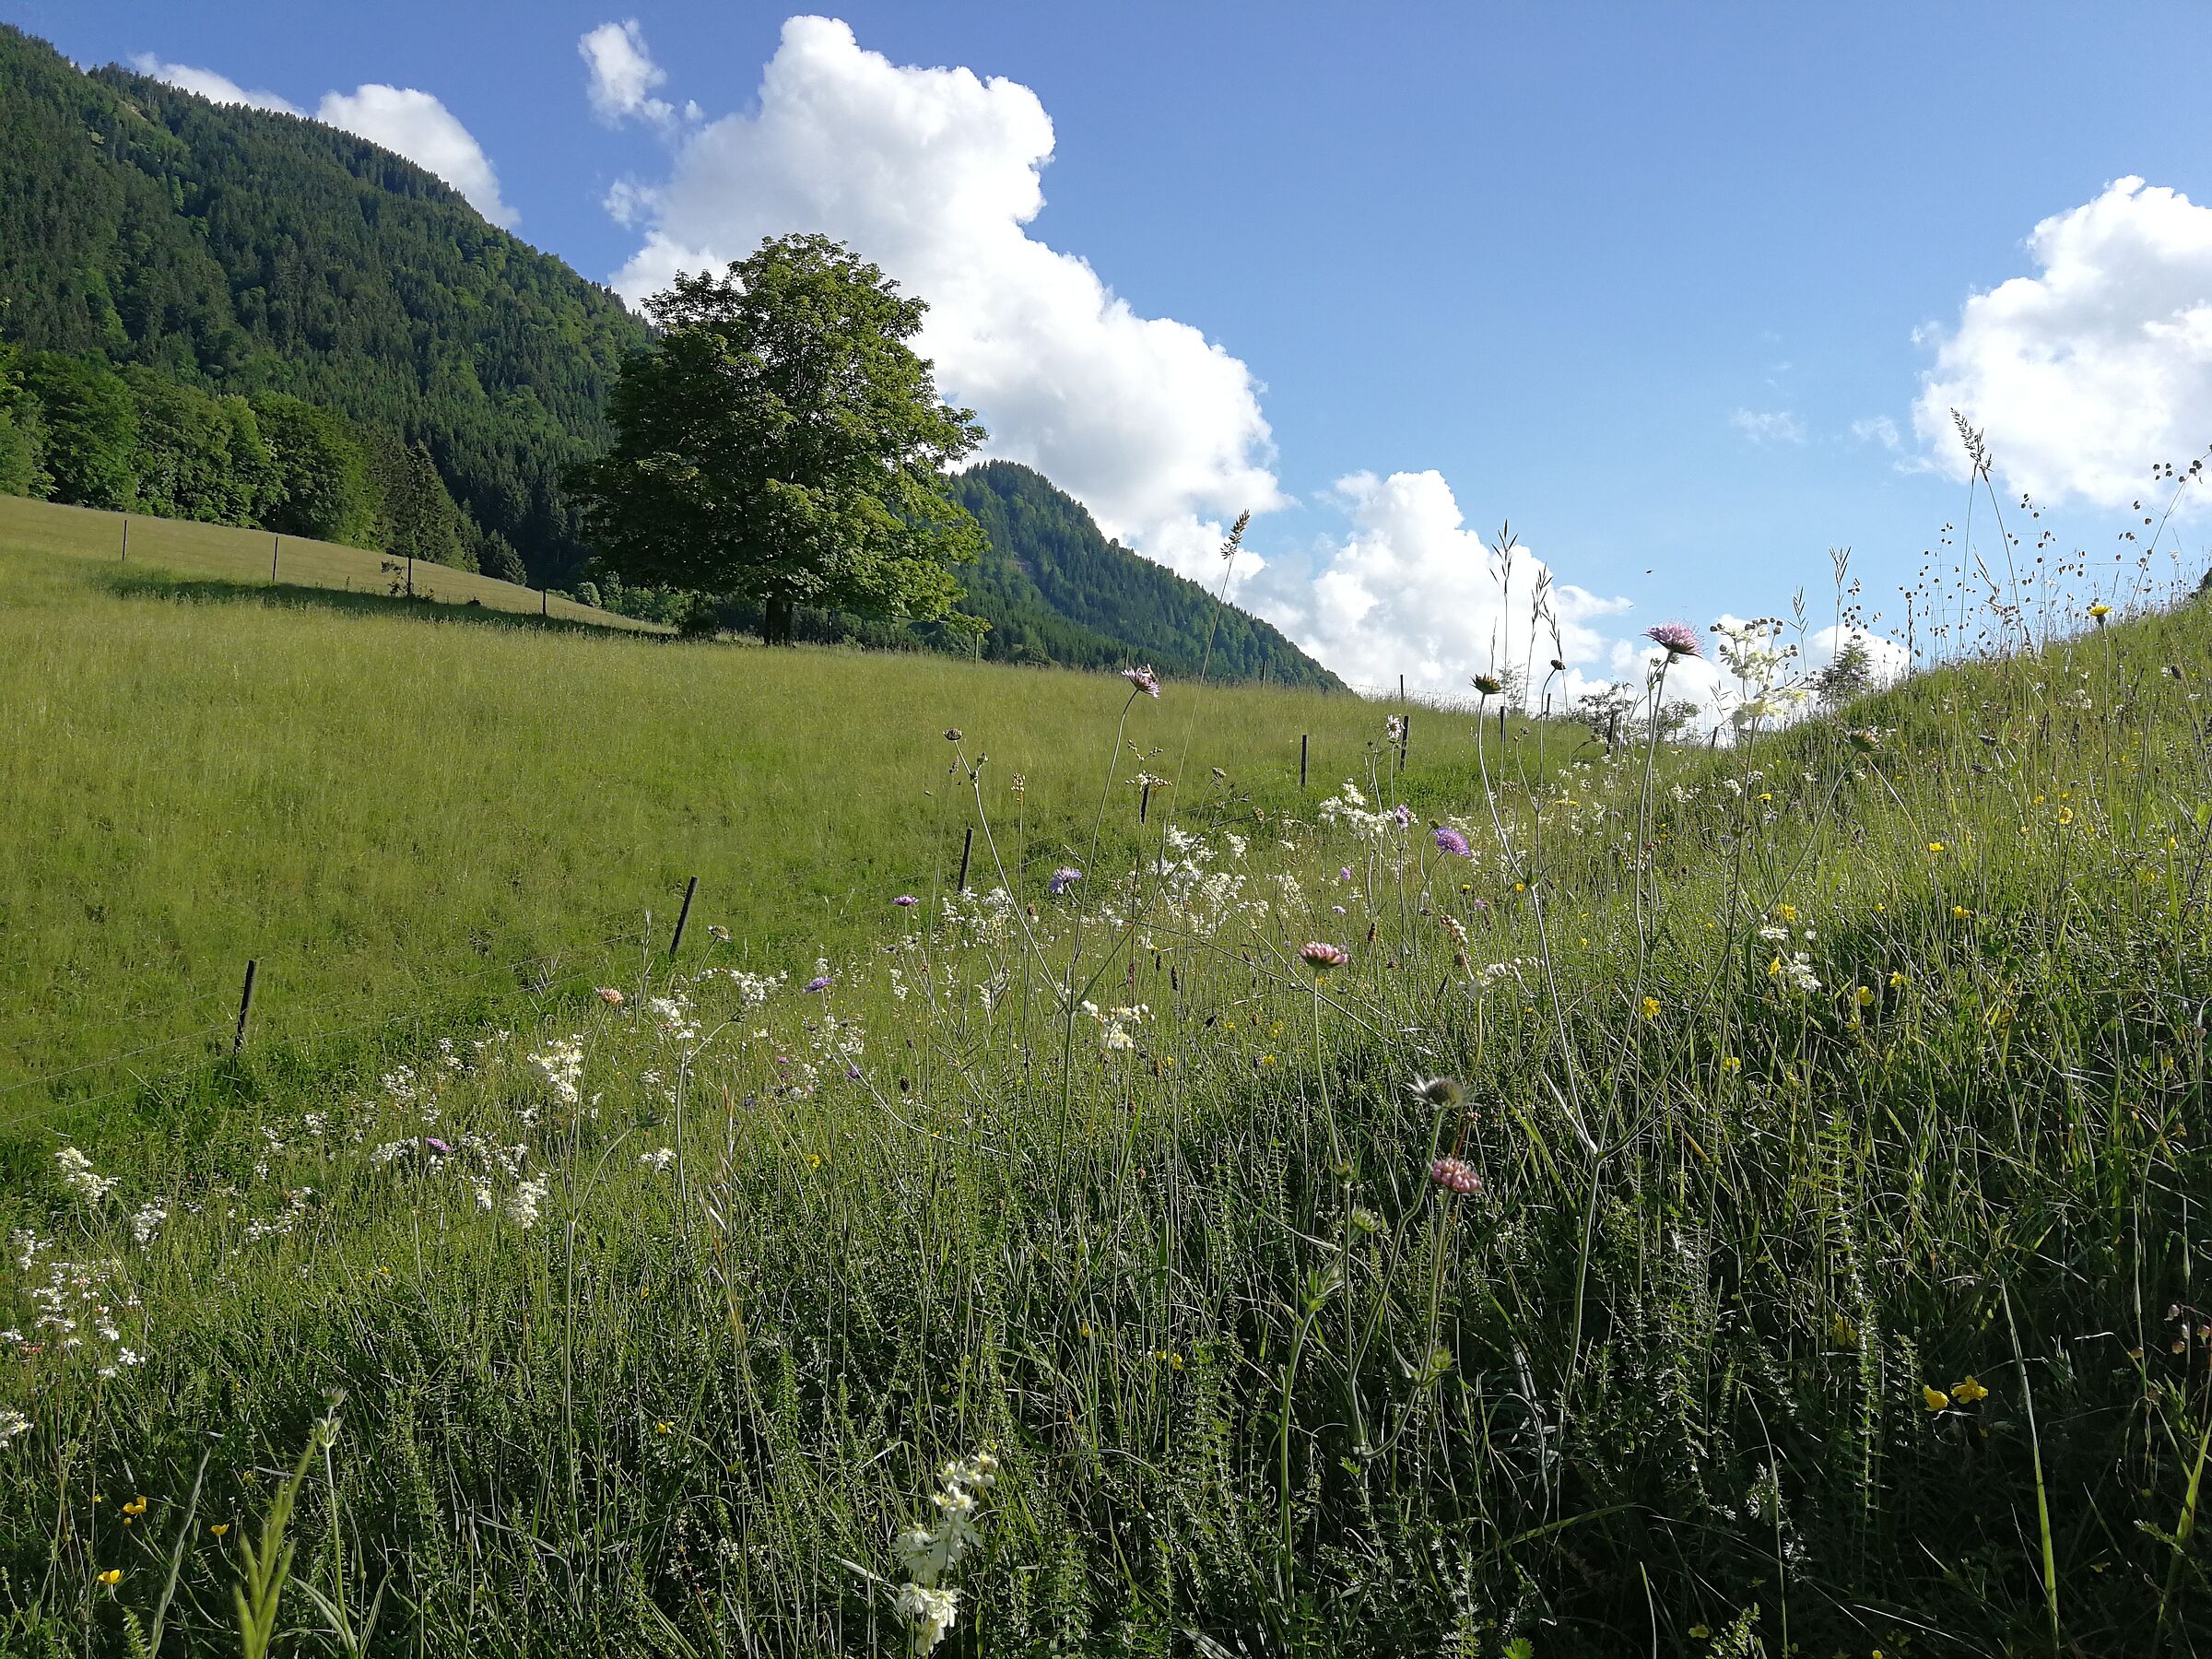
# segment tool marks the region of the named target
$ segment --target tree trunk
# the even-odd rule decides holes
[[[770,596],[763,601],[761,636],[764,644],[784,644],[790,641],[792,623],[790,600],[780,596]]]

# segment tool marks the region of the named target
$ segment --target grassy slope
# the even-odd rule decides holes
[[[1194,810],[1172,872],[1118,882],[1107,857],[1068,900],[943,919],[860,907],[828,994],[746,997],[710,948],[677,982],[631,967],[625,1009],[573,995],[512,1040],[490,1035],[345,1100],[276,1091],[173,1142],[90,1144],[118,1190],[87,1206],[48,1174],[12,1201],[40,1238],[0,1313],[48,1344],[29,1292],[51,1283],[87,1336],[0,1369],[0,1404],[29,1421],[0,1466],[0,1615],[26,1650],[119,1652],[124,1614],[147,1618],[182,1539],[172,1632],[218,1653],[231,1573],[204,1529],[259,1516],[331,1387],[349,1389],[329,1488],[318,1472],[299,1521],[300,1576],[358,1610],[380,1583],[399,1652],[900,1653],[893,1532],[919,1512],[941,1462],[988,1441],[1006,1463],[961,1585],[960,1651],[1536,1654],[2199,1653],[2212,1607],[2188,1534],[2212,1425],[2204,983],[2212,973],[2212,759],[2201,729],[2212,609],[2199,605],[2006,663],[1936,674],[1854,710],[1872,752],[1820,723],[1734,754],[1664,754],[1647,811],[1635,757],[1552,781],[1492,749],[1496,817],[1472,780],[1430,783],[1477,845],[1464,862],[1384,823]],[[1113,738],[1112,687],[969,673],[897,706],[895,754],[865,769],[880,732],[845,713],[825,796],[865,845],[894,837],[901,781],[944,766],[943,720],[995,758],[1029,752],[1078,816]],[[1282,739],[1241,698],[1206,701],[1206,739],[1255,772]],[[1318,935],[1352,955],[1316,992],[1293,953]],[[1427,1178],[1440,1149],[1478,1171],[1480,1194],[1451,1199]],[[809,684],[893,665],[775,657]],[[1076,688],[1052,725],[1000,687]],[[1465,1079],[1465,1111],[1407,1087],[1440,1071]],[[762,659],[729,654],[682,675],[741,676]],[[1069,962],[1097,1017],[1052,995]],[[141,1246],[130,1217],[151,1202],[171,1212]],[[620,787],[651,795],[671,774],[638,768]]]
[[[611,632],[497,627],[481,612],[426,612],[379,597],[333,609],[310,594],[166,579],[139,561],[219,576],[255,556],[236,532],[136,521],[130,571],[51,557],[54,528],[103,541],[114,519],[0,500],[0,703],[14,737],[0,758],[0,1088],[100,1057],[167,1043],[152,1054],[67,1080],[74,1092],[102,1092],[167,1070],[222,1041],[246,959],[261,961],[256,1028],[266,1040],[359,1024],[440,999],[453,982],[514,985],[499,966],[546,954],[593,971],[666,930],[688,876],[702,879],[697,924],[727,924],[755,962],[797,967],[875,927],[894,893],[928,894],[955,877],[965,820],[943,730],[988,718],[992,796],[1026,774],[1031,869],[1086,860],[1100,754],[1124,688],[1102,677],[971,666],[944,658],[658,643]],[[1317,788],[1353,771],[1381,732],[1381,712],[1346,697],[1251,689],[1208,695],[1194,730],[1188,698],[1134,710],[1128,737],[1148,749],[1191,741],[1191,774],[1203,784],[1216,764],[1269,805],[1294,802],[1299,734],[1312,734]],[[1467,734],[1441,721],[1417,733],[1410,787],[1457,791],[1472,761]],[[288,546],[285,559],[339,570],[372,555]],[[1135,792],[1117,785],[1107,816],[1116,835],[1134,830]],[[0,1123],[46,1092],[0,1095]],[[1130,756],[1123,771],[1170,771],[1169,758]],[[499,583],[441,571],[455,592]]]
[[[0,555],[37,562],[57,554],[96,561],[114,561],[116,577],[150,572],[157,578],[199,579],[218,583],[266,584],[274,543],[279,588],[325,590],[361,595],[389,595],[394,576],[384,570],[385,556],[374,551],[244,529],[139,516],[129,519],[129,559],[123,560],[124,515],[0,494]],[[414,593],[418,600],[537,617],[542,607],[538,591],[420,560],[414,567]],[[623,630],[650,631],[653,626],[550,595],[542,604],[550,618]],[[36,578],[33,573],[10,562],[10,586]]]

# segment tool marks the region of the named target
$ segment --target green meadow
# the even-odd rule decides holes
[[[229,1049],[246,960],[259,962],[250,1046],[290,1054],[401,1026],[403,1042],[452,1007],[521,995],[667,944],[689,877],[700,878],[690,942],[727,927],[748,967],[800,967],[875,934],[901,892],[930,901],[957,883],[974,793],[949,767],[948,727],[978,725],[987,798],[1008,810],[999,841],[974,848],[970,884],[1026,883],[1088,854],[1120,682],[1101,676],[971,666],[935,657],[693,644],[582,624],[606,616],[556,600],[554,626],[511,613],[535,594],[432,566],[441,601],[482,593],[485,608],[366,594],[377,555],[288,540],[277,587],[265,585],[266,535],[142,518],[120,563],[120,517],[0,497],[0,704],[12,735],[0,763],[0,1121],[87,1097],[136,1099],[164,1077]],[[1382,711],[1346,697],[1245,688],[1133,708],[1102,823],[1118,857],[1172,805],[1196,814],[1297,806],[1300,737],[1308,736],[1315,792],[1371,771],[1384,741]],[[1475,758],[1465,720],[1418,716],[1403,785],[1416,796],[1465,791]],[[1127,781],[1146,772],[1182,780],[1147,804]]]
[[[2212,1622],[2198,1523],[2212,1434],[2206,1022],[2212,889],[2212,607],[1985,620],[2050,643],[1988,653],[1732,747],[1581,743],[1566,729],[1417,712],[1409,770],[1388,766],[1378,708],[1308,698],[901,659],[702,647],[188,591],[15,551],[6,568],[8,1049],[65,1064],[92,1030],[176,995],[225,995],[238,959],[261,953],[282,1064],[218,1065],[186,1099],[152,1086],[17,1126],[0,1346],[0,1652],[29,1653],[1831,1654],[2195,1653]],[[281,994],[449,1008],[373,1066],[321,1067]],[[563,961],[495,1007],[441,1002],[463,972],[531,952]],[[681,956],[660,949],[674,893],[698,873],[702,900]],[[1299,734],[1314,737],[1314,788],[1297,792]],[[951,891],[969,829],[983,875]]]

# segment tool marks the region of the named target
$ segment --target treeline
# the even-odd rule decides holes
[[[521,582],[528,580],[522,559],[502,534],[484,528],[453,498],[422,442],[408,445],[380,429],[357,424],[327,408],[282,393],[218,393],[171,378],[141,364],[122,364],[55,352],[27,353],[0,341],[0,492],[109,510],[248,527],[378,549]]]
[[[644,344],[646,331],[610,292],[497,228],[429,171],[352,135],[284,113],[220,105],[119,67],[83,73],[42,41],[0,25],[0,334],[23,350],[23,377],[112,413],[121,382],[138,428],[136,460],[93,469],[109,488],[125,472],[147,510],[254,524],[283,512],[305,533],[382,544],[370,522],[399,519],[408,473],[429,518],[466,512],[421,534],[504,575],[502,548],[521,550],[538,582],[566,586],[583,575],[587,554],[559,482],[562,467],[605,444],[605,393],[624,353]],[[253,443],[209,476],[215,422],[233,429],[241,399],[267,449],[318,455],[323,474],[272,500],[253,476]],[[35,353],[59,353],[110,375],[65,392],[63,370],[32,371]],[[358,464],[324,441],[336,429],[349,437]],[[300,413],[284,396],[317,408],[344,428]],[[418,449],[436,469],[436,489],[418,465]]]

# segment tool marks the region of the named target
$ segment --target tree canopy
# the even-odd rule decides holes
[[[931,365],[911,348],[926,307],[839,242],[813,234],[771,239],[723,274],[683,275],[645,306],[659,337],[625,362],[608,405],[617,441],[605,456],[572,468],[568,479],[602,563],[629,580],[727,594],[759,606],[763,639],[788,639],[793,607],[801,604],[871,616],[924,619],[947,618],[961,594],[950,566],[973,561],[982,544],[979,527],[949,493],[947,471],[983,439],[972,413],[939,402]]]

